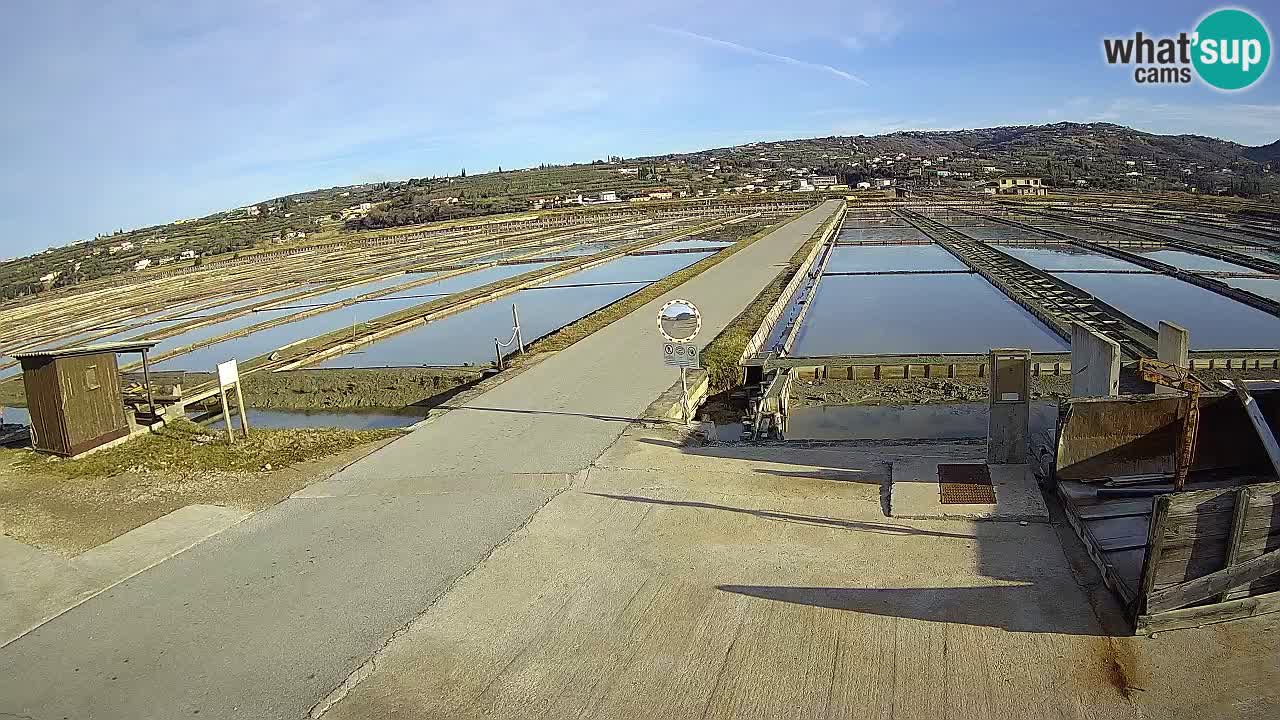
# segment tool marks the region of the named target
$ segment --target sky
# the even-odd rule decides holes
[[[363,2],[243,0],[9,0],[0,32],[0,135],[1,255],[14,256],[114,231],[193,217],[295,192],[346,184],[534,166],[720,147],[759,140],[1075,121],[1109,121],[1153,132],[1205,134],[1254,145],[1280,140],[1280,83],[1274,70],[1245,92],[1222,93],[1203,85],[1140,86],[1129,70],[1105,65],[1101,38],[1186,31],[1218,4],[1162,0],[1035,2],[914,0],[910,2],[649,0],[632,3],[368,0]],[[1252,7],[1275,32],[1280,15],[1259,3]]]

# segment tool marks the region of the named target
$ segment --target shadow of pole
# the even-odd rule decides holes
[[[972,540],[973,535],[926,530],[884,523],[845,520],[819,516],[742,508],[695,501],[666,500],[639,496],[591,492],[585,494],[614,500],[699,509],[713,510],[748,515],[767,520],[891,535],[917,535]]]

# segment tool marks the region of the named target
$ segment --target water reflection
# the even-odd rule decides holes
[[[836,246],[825,268],[825,272],[865,272],[967,270],[967,266],[937,244],[923,245],[884,245]]]
[[[833,276],[822,278],[793,350],[795,356],[870,354],[984,353],[993,347],[1025,347],[1035,351],[1060,351],[1068,345],[1033,316],[976,275],[944,274],[934,275]]]
[[[1228,349],[1259,349],[1274,348],[1280,338],[1280,318],[1211,291],[1165,275],[1118,275],[1071,273],[1056,273],[1057,277],[1081,288],[1152,328],[1163,320],[1181,325],[1189,331],[1191,348],[1197,350]]]

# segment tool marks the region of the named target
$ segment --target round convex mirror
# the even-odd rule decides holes
[[[701,324],[700,312],[697,307],[687,300],[673,300],[664,305],[658,315],[658,325],[661,332],[668,340],[675,342],[681,342],[690,340],[698,334]]]

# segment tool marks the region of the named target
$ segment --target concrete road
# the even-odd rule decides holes
[[[881,502],[890,463],[913,457],[982,458],[984,444],[861,443],[826,447],[731,446],[683,448],[656,430],[634,427],[578,480],[377,655],[376,669],[324,714],[325,720],[521,718],[849,718],[991,720],[1038,718],[1117,720],[1123,718],[1275,718],[1280,710],[1280,615],[1163,634],[1156,640],[1109,636],[1094,612],[1118,619],[1119,608],[1107,608],[1101,580],[1073,570],[1093,567],[1082,551],[1066,555],[1059,534],[1072,532],[1048,523],[886,519]]]
[[[0,650],[0,717],[136,719],[142,717],[299,718],[346,680],[398,631],[418,616],[618,439],[629,422],[675,381],[675,372],[659,364],[655,315],[663,297],[340,473],[181,555],[119,585]],[[828,201],[671,293],[696,301],[704,311],[704,337],[712,337],[748,303],[839,204]]]

